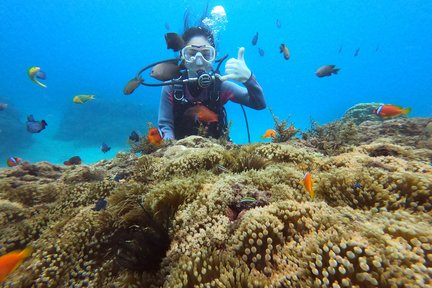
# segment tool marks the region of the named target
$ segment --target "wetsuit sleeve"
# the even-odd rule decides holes
[[[159,108],[158,121],[158,126],[160,130],[164,133],[164,139],[174,139],[174,127],[173,104],[173,97],[171,89],[169,86],[164,86],[161,93],[160,104]]]
[[[222,83],[222,91],[225,96],[230,100],[236,103],[242,104],[249,107],[258,110],[266,109],[266,105],[262,88],[261,87],[252,73],[251,77],[244,83],[244,88],[232,82],[226,81]]]

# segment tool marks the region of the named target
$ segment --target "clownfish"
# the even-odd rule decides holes
[[[315,194],[312,187],[313,182],[312,177],[310,172],[306,172],[303,179],[303,183],[305,187],[305,188],[309,193],[310,196],[312,200],[315,198]]]
[[[0,283],[4,281],[8,275],[18,268],[21,263],[31,254],[32,250],[30,247],[28,247],[20,251],[13,251],[6,254],[2,256],[0,256]]]
[[[268,129],[261,137],[262,139],[266,139],[276,137],[276,131],[272,129]]]
[[[147,138],[149,142],[153,145],[161,145],[163,142],[164,132],[157,128],[150,128],[148,134]]]
[[[376,109],[373,110],[373,113],[383,118],[388,117],[393,117],[408,114],[412,109],[408,107],[409,108],[404,108],[400,106],[385,104],[386,105],[382,105]]]

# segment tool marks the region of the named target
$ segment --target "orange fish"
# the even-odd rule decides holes
[[[184,115],[189,116],[195,119],[196,121],[209,123],[214,122],[218,122],[218,115],[214,112],[205,106],[199,104],[187,109],[184,113]]]
[[[387,117],[394,117],[396,116],[408,114],[410,111],[411,113],[411,108],[404,108],[400,106],[385,104],[386,105],[382,105],[378,108],[373,110],[373,113],[379,116],[384,118]]]
[[[306,172],[304,177],[303,182],[307,191],[308,191],[312,200],[315,198],[315,194],[312,187],[313,182],[311,174],[312,173]]]
[[[262,139],[266,139],[276,137],[276,131],[272,129],[268,129],[261,137]]]
[[[0,283],[4,281],[8,275],[18,268],[18,267],[24,260],[26,258],[31,254],[32,250],[29,246],[23,250],[19,251],[13,251],[6,254],[2,256],[0,256]]]
[[[157,128],[150,128],[148,133],[148,137],[147,138],[150,143],[154,145],[161,145],[163,142],[164,133]]]

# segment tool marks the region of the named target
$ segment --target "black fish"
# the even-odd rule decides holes
[[[109,147],[106,143],[102,143],[101,147],[101,151],[104,153],[108,152],[111,148],[112,147]]]
[[[260,56],[264,56],[265,52],[262,48],[258,48],[258,51]]]
[[[27,118],[27,122],[26,123],[27,127],[27,131],[31,133],[39,133],[43,130],[44,130],[47,125],[48,125],[45,120],[37,121],[35,121],[33,115],[29,115]]]
[[[167,49],[171,49],[174,51],[178,51],[182,49],[185,45],[183,38],[179,35],[176,33],[170,32],[165,34],[165,40],[167,45]]]
[[[68,160],[63,162],[65,166],[66,165],[80,165],[82,161],[80,157],[78,156],[74,156],[72,157]]]
[[[181,68],[178,64],[176,60],[172,62],[166,62],[160,63],[154,66],[151,71],[150,76],[156,79],[161,81],[165,81],[177,78],[181,76],[180,72]]]
[[[139,140],[139,136],[136,131],[132,131],[129,137],[129,141],[130,140],[134,142],[138,142]]]
[[[139,77],[135,77],[127,83],[123,91],[124,95],[129,95],[134,92],[134,91],[140,84],[144,82],[143,78]]]
[[[277,28],[281,28],[281,22],[278,18],[276,21],[276,24]]]
[[[100,198],[96,203],[94,208],[91,210],[98,211],[106,209],[107,205],[107,201],[104,198]]]
[[[254,47],[257,43],[258,39],[258,33],[257,31],[252,40],[252,45],[254,45]]]
[[[354,54],[354,56],[358,56],[360,48],[357,48]]]
[[[4,103],[0,103],[0,111],[5,110],[8,106],[8,104]]]
[[[340,69],[341,68],[335,68],[336,65],[332,65],[326,65],[319,67],[315,73],[317,76],[321,78],[322,77],[330,76],[333,74],[337,74]]]

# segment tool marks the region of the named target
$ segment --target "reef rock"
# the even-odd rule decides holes
[[[432,169],[428,155],[432,155],[431,147],[401,139],[418,137],[408,133],[420,133],[432,120],[398,119],[384,122],[364,122],[358,127],[360,135],[350,138],[354,142],[350,149],[335,150],[332,154],[323,154],[307,140],[294,139],[283,143],[268,143],[226,147],[198,137],[186,138],[152,154],[140,156],[124,153],[118,154],[115,159],[75,168],[41,163],[21,165],[0,171],[0,254],[32,245],[34,252],[15,272],[7,277],[2,287],[425,287],[432,286]],[[312,200],[301,183],[305,171],[311,171],[316,198]],[[99,210],[95,206],[100,199],[107,199],[107,208]]]
[[[342,118],[342,122],[353,122],[358,125],[366,121],[383,121],[380,117],[373,113],[373,110],[378,108],[379,107],[385,103],[359,103],[348,109],[344,114]],[[393,119],[404,118],[408,117],[405,115],[401,115],[399,116],[391,118]]]

